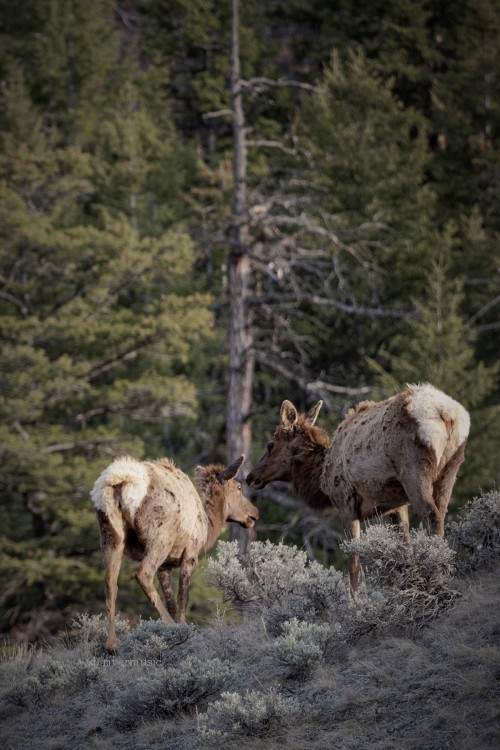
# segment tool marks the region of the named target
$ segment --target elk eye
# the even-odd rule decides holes
[[[238,489],[241,493],[242,488],[241,484],[238,485]]]

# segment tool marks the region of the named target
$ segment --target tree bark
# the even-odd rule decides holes
[[[246,474],[250,466],[252,434],[250,414],[251,410],[254,369],[253,342],[250,298],[251,284],[251,262],[249,256],[250,237],[246,201],[247,153],[245,126],[242,97],[239,40],[238,0],[232,0],[233,15],[232,20],[232,55],[231,106],[233,126],[233,198],[231,244],[228,266],[230,306],[229,343],[230,357],[229,382],[227,405],[227,443],[228,461],[233,461],[242,453],[246,458],[241,471]],[[240,552],[244,554],[250,542],[250,535],[246,530],[237,528],[233,533],[240,543]]]

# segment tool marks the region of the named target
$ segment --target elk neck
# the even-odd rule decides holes
[[[330,444],[330,439],[324,431],[314,427],[308,429],[298,451],[294,457],[291,474],[294,491],[308,506],[315,510],[324,510],[331,507],[331,502],[327,495],[321,490],[321,478],[325,460]]]
[[[203,548],[205,551],[211,548],[223,532],[226,526],[226,520],[224,516],[222,506],[211,509],[211,512],[207,512],[208,529],[207,532],[207,540]]]
[[[203,548],[206,551],[212,547],[224,530],[226,526],[225,507],[225,501],[222,489],[219,491],[213,487],[212,492],[208,492],[201,497],[207,520],[207,539]]]
[[[205,512],[207,523],[207,538],[203,548],[205,551],[211,548],[226,527],[225,506],[225,500],[223,488],[214,481],[214,476],[224,468],[218,465],[206,467],[203,477],[198,477],[196,487]]]

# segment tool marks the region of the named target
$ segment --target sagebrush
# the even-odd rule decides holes
[[[103,616],[84,615],[74,625],[75,635],[60,645],[38,651],[28,659],[26,651],[0,665],[2,671],[0,712],[9,748],[100,745],[139,750],[201,750],[218,746],[273,750],[282,746],[355,750],[419,750],[424,747],[454,746],[459,750],[498,748],[498,722],[492,701],[499,667],[498,655],[499,609],[495,571],[483,586],[476,585],[481,562],[491,566],[500,553],[499,493],[490,493],[469,503],[449,532],[450,544],[416,529],[407,546],[392,526],[372,525],[355,541],[343,545],[349,555],[354,547],[363,560],[364,580],[356,601],[349,598],[347,576],[309,561],[303,550],[269,543],[255,543],[247,557],[238,558],[236,543],[221,543],[208,568],[226,596],[240,606],[240,622],[226,622],[219,616],[206,628],[147,620],[133,628],[119,619],[121,656],[111,658],[104,650],[106,630]],[[474,568],[474,580],[468,583],[467,572]],[[438,712],[437,695],[446,698]]]

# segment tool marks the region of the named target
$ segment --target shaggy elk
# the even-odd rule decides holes
[[[283,401],[280,414],[281,420],[263,457],[248,475],[247,482],[253,489],[261,489],[274,480],[291,481],[298,496],[312,508],[320,511],[335,507],[340,514],[347,539],[360,536],[360,523],[375,516],[389,515],[392,522],[397,523],[405,540],[409,540],[408,503],[412,506],[422,521],[428,534],[444,535],[444,520],[458,470],[463,461],[470,423],[469,414],[459,403],[429,384],[407,386],[403,392],[381,402],[363,401],[350,411],[331,437],[314,425],[323,402],[319,401],[307,414],[300,414],[290,401]],[[350,586],[353,594],[357,591],[359,559],[354,555],[349,561]]]
[[[140,563],[135,578],[161,617],[169,623],[185,622],[190,580],[197,564],[199,553],[211,547],[225,529],[227,521],[234,521],[247,528],[252,527],[259,516],[258,510],[242,495],[241,485],[234,479],[244,459],[243,455],[227,468],[217,465],[196,468],[196,488],[188,477],[168,459],[142,462],[127,456],[113,461],[98,478],[91,493],[100,529],[101,546],[105,567],[105,586],[108,621],[107,651],[114,654],[118,649],[115,628],[115,611],[118,575],[124,553]],[[177,602],[174,595],[172,584],[172,568],[180,567]],[[166,600],[164,605],[152,583],[156,573]]]

